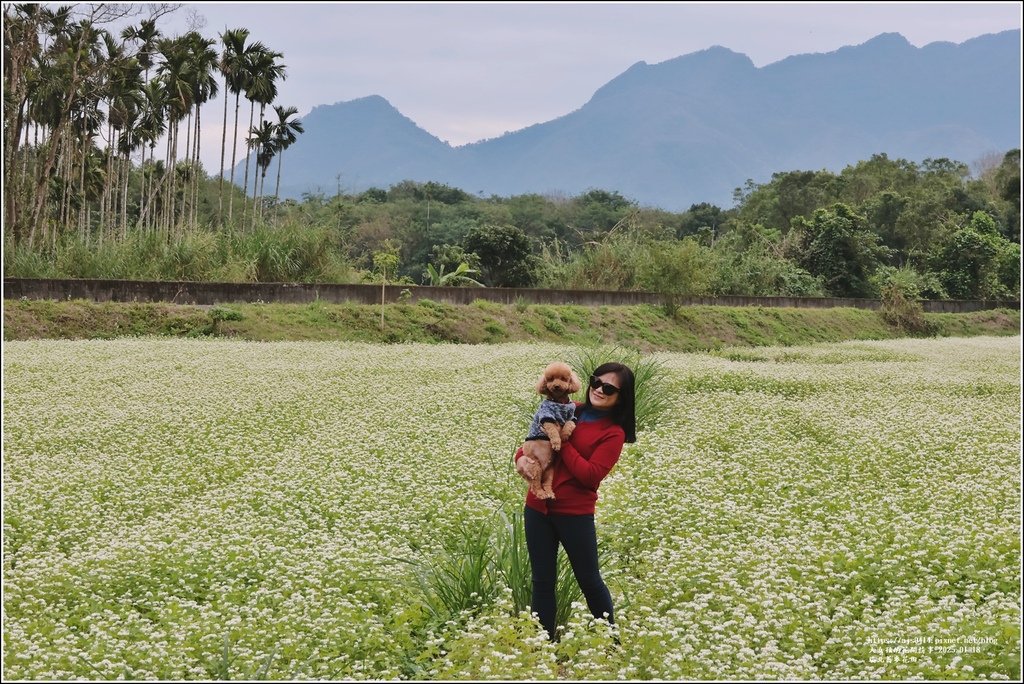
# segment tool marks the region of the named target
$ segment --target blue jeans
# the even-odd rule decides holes
[[[531,605],[551,639],[555,639],[556,606],[555,587],[557,574],[557,554],[559,542],[564,548],[576,579],[585,597],[588,607],[595,618],[602,618],[606,612],[608,622],[613,624],[613,607],[610,593],[599,572],[596,532],[593,515],[544,515],[527,506],[524,513],[525,534],[532,572],[532,596]]]

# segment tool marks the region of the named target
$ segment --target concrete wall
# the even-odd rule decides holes
[[[46,299],[57,300],[82,299],[100,302],[165,302],[206,305],[255,302],[276,303],[306,303],[318,300],[331,303],[351,302],[368,304],[379,303],[381,299],[381,285],[269,283],[152,282],[146,281],[4,278],[4,299]],[[586,306],[614,306],[661,303],[661,296],[653,293],[574,290],[438,287],[390,285],[385,288],[385,301],[396,302],[407,289],[410,301],[425,299],[454,304],[468,304],[478,299],[512,305],[521,300],[531,304],[572,304]],[[881,306],[879,300],[842,298],[721,296],[717,297],[687,297],[680,299],[683,305],[703,305],[818,308],[849,307],[878,310]],[[952,301],[924,301],[924,311],[960,313],[995,308],[1020,309],[1020,302]]]

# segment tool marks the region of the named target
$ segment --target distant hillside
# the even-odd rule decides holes
[[[388,186],[405,179],[448,183],[472,193],[507,195],[530,192],[575,194],[596,187],[617,191],[644,204],[678,211],[702,200],[731,207],[733,190],[749,179],[765,183],[775,171],[828,169],[835,171],[879,152],[916,161],[945,157],[969,163],[990,152],[1002,153],[1021,144],[1021,31],[1015,30],[978,37],[960,44],[934,43],[916,49],[897,33],[882,34],[863,44],[823,54],[798,55],[758,69],[746,56],[718,46],[653,65],[639,62],[598,90],[583,107],[562,117],[488,140],[455,149],[417,126],[378,95],[315,108],[302,119],[307,131],[286,153],[281,195],[295,197],[314,188],[331,195],[338,185],[349,191]]]

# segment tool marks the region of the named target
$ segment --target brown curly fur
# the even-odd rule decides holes
[[[570,421],[560,428],[553,423],[543,423],[542,428],[550,440],[526,440],[523,445],[523,454],[516,463],[516,468],[519,473],[529,484],[531,492],[539,499],[555,499],[552,489],[553,467],[554,453],[560,450],[562,442],[570,437],[575,427],[575,421]],[[536,386],[536,391],[553,401],[564,403],[569,401],[569,395],[581,389],[580,380],[568,364],[561,362],[553,362],[546,367]]]

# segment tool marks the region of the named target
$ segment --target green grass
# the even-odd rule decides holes
[[[734,347],[789,346],[838,341],[893,339],[907,336],[901,331],[885,323],[877,312],[852,308],[808,309],[709,307],[684,307],[672,318],[655,306],[595,307],[536,305],[505,305],[480,301],[464,307],[425,300],[414,303],[389,304],[384,309],[384,325],[381,329],[381,308],[377,305],[312,303],[306,304],[235,304],[207,307],[161,303],[97,303],[86,301],[4,300],[4,339],[103,339],[128,336],[221,337],[253,341],[320,340],[383,342],[465,343],[550,342],[585,345],[604,344],[628,346],[643,351],[701,351]],[[940,336],[1013,335],[1020,332],[1020,311],[1001,309],[963,314],[925,314]]]

